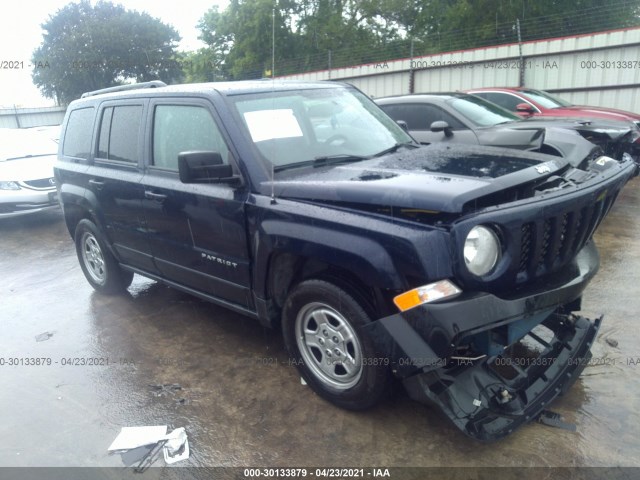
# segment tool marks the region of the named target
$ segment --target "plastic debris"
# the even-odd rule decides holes
[[[35,340],[38,342],[46,341],[54,335],[54,332],[45,332],[35,336]]]
[[[149,386],[155,396],[165,396],[176,391],[182,390],[182,386],[176,383],[174,384],[149,384]]]
[[[538,418],[538,422],[548,426],[559,428],[574,432],[577,430],[576,425],[570,423],[564,422],[563,418],[560,414],[553,412],[549,410],[543,410],[540,414]]]
[[[190,455],[188,437],[183,426],[172,431],[167,437],[163,449],[164,459],[167,464],[172,464],[181,460],[188,459]]]
[[[162,450],[164,459],[167,464],[172,464],[181,460],[188,459],[190,454],[188,438],[184,427],[174,429],[171,433],[167,434],[167,425],[159,426],[123,427],[108,449],[109,452],[116,452],[125,453],[141,447],[151,448],[145,452],[135,469],[136,472],[142,472],[148,468],[156,459]]]

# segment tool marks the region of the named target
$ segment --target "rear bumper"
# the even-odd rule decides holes
[[[365,328],[374,340],[381,354],[389,358],[394,372],[403,382],[412,398],[437,405],[465,434],[484,441],[500,438],[524,423],[536,418],[546,405],[573,383],[590,357],[589,351],[600,325],[600,318],[594,322],[582,317],[576,317],[569,312],[578,310],[582,292],[598,270],[599,258],[596,247],[591,242],[580,251],[572,265],[553,277],[554,286],[547,282],[507,298],[485,293],[467,294],[449,302],[427,304],[373,322]],[[518,363],[506,356],[508,348],[491,349],[490,353],[478,351],[470,339],[484,338],[497,339],[505,348],[513,344],[539,324],[548,328],[546,340],[532,335],[538,345],[535,357],[529,356]],[[501,367],[508,367],[508,376],[501,372]]]
[[[19,216],[51,209],[59,208],[57,193],[55,188],[37,191],[24,189],[13,191],[4,191],[0,192],[0,218],[5,218]]]

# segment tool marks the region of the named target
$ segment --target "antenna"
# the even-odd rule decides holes
[[[272,59],[271,78],[273,82],[275,80],[275,14],[276,4],[277,0],[274,0],[274,5],[272,9]],[[271,164],[271,205],[276,204],[275,192],[275,188],[274,184],[275,178],[274,165],[272,161]],[[274,93],[273,83],[272,84],[272,101],[274,101],[273,93]],[[274,146],[275,149],[275,143]]]
[[[274,183],[274,166],[272,162],[271,167],[271,202],[269,202],[273,205],[277,203],[276,200],[275,196]]]

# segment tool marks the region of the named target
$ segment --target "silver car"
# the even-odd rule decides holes
[[[0,129],[0,218],[10,217],[38,212],[59,207],[56,190],[55,180],[53,176],[53,166],[57,153],[58,145],[51,137],[35,130]]]

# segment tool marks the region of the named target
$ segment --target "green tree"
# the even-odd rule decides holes
[[[106,2],[99,2],[93,6],[86,0],[63,7],[43,25],[44,35],[42,44],[33,52],[32,60],[36,66],[45,64],[45,68],[34,68],[33,83],[39,87],[44,96],[55,99],[59,104],[66,104],[80,96],[83,92],[122,84],[129,80],[146,81],[157,79],[169,82],[179,79],[182,73],[175,49],[180,38],[175,29],[144,13],[128,10],[121,6]]]
[[[294,3],[287,0],[231,0],[229,6],[221,13],[216,6],[206,12],[199,24],[201,34],[199,38],[207,44],[213,56],[218,59],[222,75],[232,79],[247,78],[257,78],[270,73],[272,60],[272,30],[275,29],[276,63],[293,56],[295,49],[295,35],[288,20],[291,16]]]
[[[221,13],[216,6],[209,10],[200,21],[201,39],[206,43],[213,56],[222,59],[221,66],[227,77],[235,79],[255,77],[270,73],[272,60],[272,30],[275,20],[275,48],[276,76],[316,68],[326,68],[328,63],[328,50],[336,52],[335,64],[347,64],[375,60],[372,51],[397,37],[395,29],[381,14],[382,10],[375,0],[232,0],[229,6]]]
[[[516,25],[519,20],[522,41],[639,25],[640,0],[616,0],[604,5],[600,0],[284,0],[232,0],[224,12],[212,7],[200,21],[201,38],[206,44],[210,57],[216,59],[219,78],[236,79],[258,77],[271,70],[272,14],[275,7],[276,76],[327,68],[330,60],[333,68],[407,57],[413,46],[414,55],[420,55],[483,46],[516,42],[518,38]]]
[[[182,53],[180,56],[180,62],[183,74],[183,81],[186,83],[198,83],[227,80],[228,78],[221,62],[220,58],[213,54],[211,49],[203,48],[193,52]]]
[[[519,20],[522,41],[600,31],[638,25],[639,0],[614,1],[604,4],[599,0],[401,0],[383,0],[384,16],[409,38],[417,41],[418,53],[429,53],[505,43],[517,42],[516,24]]]

